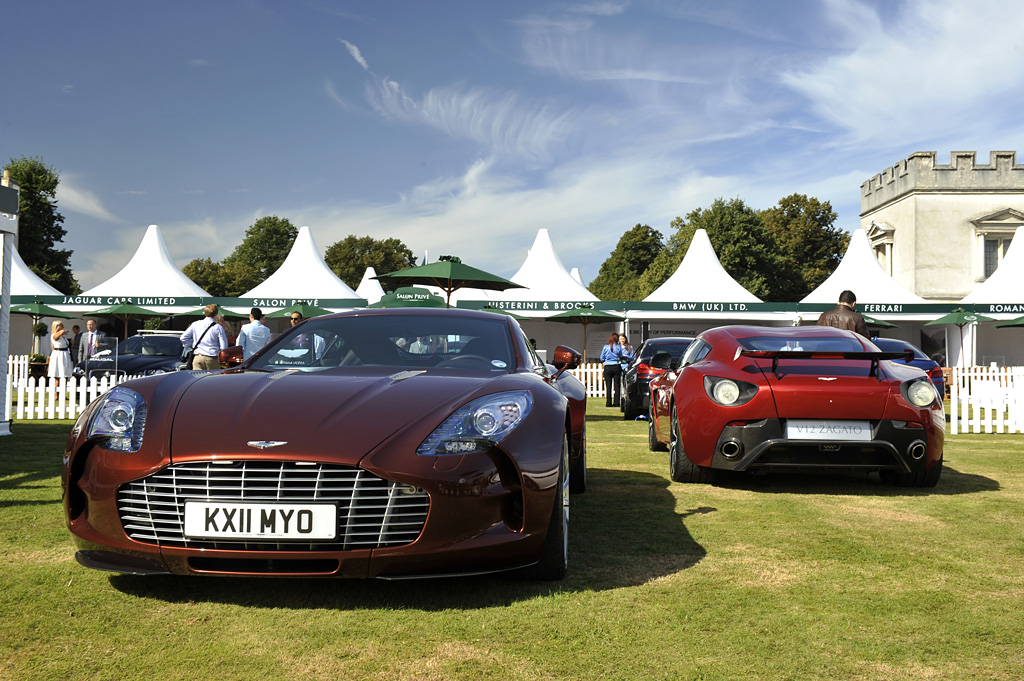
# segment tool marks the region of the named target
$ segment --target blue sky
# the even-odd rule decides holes
[[[5,2],[0,7],[4,99],[0,107],[0,159],[37,155],[62,173],[58,198],[76,276],[85,290],[104,281],[127,262],[150,224],[158,224],[179,267],[196,257],[226,257],[258,217],[276,215],[310,227],[321,250],[350,234],[401,238],[419,257],[455,254],[474,265],[509,277],[520,267],[538,228],[548,228],[563,262],[591,281],[623,232],[642,222],[668,234],[670,220],[722,197],[739,197],[761,209],[796,191],[831,201],[843,229],[859,227],[860,183],[917,150],[937,150],[943,163],[951,150],[976,150],[984,163],[992,149],[1024,150],[1024,53],[1017,32],[1024,23],[1024,3],[1016,1],[755,0],[543,2],[359,2],[240,0],[161,2]]]

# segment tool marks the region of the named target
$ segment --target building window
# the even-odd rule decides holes
[[[1012,238],[986,238],[984,244],[984,276],[986,279],[992,275],[1002,261],[1009,247]]]

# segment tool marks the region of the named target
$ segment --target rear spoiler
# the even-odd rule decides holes
[[[781,379],[778,369],[780,359],[803,360],[865,360],[871,362],[869,376],[877,377],[877,370],[880,361],[900,359],[909,362],[914,358],[914,352],[909,349],[897,352],[869,351],[811,351],[795,350],[787,351],[747,350],[740,348],[736,354],[736,360],[741,356],[772,360],[772,372],[777,380]]]

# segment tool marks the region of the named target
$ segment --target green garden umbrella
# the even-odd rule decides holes
[[[433,263],[377,276],[373,278],[394,286],[432,285],[446,291],[446,306],[450,307],[451,293],[461,288],[471,288],[500,291],[512,288],[526,288],[520,285],[500,277],[462,263],[458,258],[450,257],[450,259],[441,259]]]
[[[899,326],[895,324],[879,319],[871,317],[866,315],[861,315],[864,319],[867,326],[872,326],[880,328],[899,328]]]
[[[1024,327],[1024,316],[1022,316],[1017,318],[995,324],[993,326],[997,328]]]
[[[552,321],[566,323],[577,323],[583,325],[583,361],[586,362],[587,335],[587,327],[592,323],[606,323],[616,321],[623,321],[623,317],[619,315],[600,310],[582,309],[580,310],[571,310],[547,317],[545,321]]]
[[[248,319],[248,314],[235,312],[222,307],[220,307],[218,314],[222,316],[226,319]],[[205,316],[205,311],[204,306],[196,309],[169,315],[175,317],[197,316],[201,317]]]
[[[441,297],[427,289],[412,287],[401,287],[390,293],[385,294],[378,302],[368,305],[372,308],[419,307],[428,307],[437,308],[446,307],[446,302]]]
[[[984,315],[968,311],[961,307],[954,310],[950,313],[930,322],[926,322],[924,326],[948,324],[954,324],[959,328],[960,332],[961,348],[963,347],[963,327],[970,323],[981,322],[995,321],[995,319]]]
[[[303,302],[264,315],[268,318],[275,318],[288,317],[294,312],[298,312],[305,318],[315,317],[333,313],[333,311]]]
[[[10,309],[11,313],[31,315],[33,330],[43,317],[70,319],[76,318],[77,315],[66,313],[51,307],[41,302],[36,301],[32,303],[12,305]],[[33,331],[32,353],[38,350],[38,338]]]
[[[112,316],[123,321],[125,334],[127,334],[127,324],[129,320],[138,317],[165,317],[166,313],[155,311],[132,304],[125,303],[121,303],[94,311],[84,313],[80,316],[104,318]]]

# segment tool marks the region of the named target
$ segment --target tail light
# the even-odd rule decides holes
[[[650,366],[644,363],[637,364],[637,379],[649,379],[667,373],[667,370]]]

